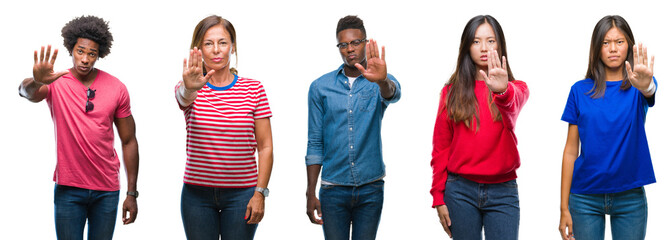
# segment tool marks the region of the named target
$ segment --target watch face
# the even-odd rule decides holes
[[[264,197],[268,197],[269,193],[269,189],[267,188],[256,187],[255,190],[256,191],[262,193],[262,194]]]

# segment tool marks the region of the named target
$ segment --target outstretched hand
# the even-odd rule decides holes
[[[650,66],[648,60],[647,48],[641,43],[633,47],[634,67],[626,60],[626,68],[628,75],[628,79],[632,85],[639,90],[643,92],[647,91],[648,87],[652,83],[654,60],[654,56],[651,57]]]
[[[492,92],[497,93],[501,93],[506,91],[508,87],[508,72],[506,60],[506,56],[503,56],[501,62],[496,50],[491,50],[487,52],[488,69],[488,73],[480,69],[480,73],[483,77],[487,86]]]
[[[366,79],[371,82],[377,83],[383,81],[387,78],[387,72],[385,58],[385,46],[382,47],[382,54],[379,53],[377,42],[375,40],[371,39],[366,45],[367,66],[366,69],[360,64],[356,62],[355,66]]]
[[[70,73],[67,70],[58,72],[54,72],[53,67],[58,53],[58,49],[54,50],[53,56],[51,56],[51,45],[47,45],[46,56],[44,46],[41,47],[39,58],[37,51],[34,52],[34,56],[33,77],[34,81],[41,84],[47,85],[52,83],[65,74]]]
[[[190,91],[195,92],[199,90],[209,81],[213,74],[214,74],[215,70],[210,70],[204,77],[203,72],[202,52],[195,46],[194,49],[190,50],[190,55],[188,61],[185,57],[183,65],[183,82],[186,89]]]

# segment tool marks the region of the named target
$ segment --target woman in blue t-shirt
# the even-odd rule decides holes
[[[563,156],[561,191],[561,215],[559,229],[563,239],[604,239],[605,225],[605,214],[611,215],[612,238],[617,239],[644,239],[646,231],[647,213],[647,202],[643,186],[655,182],[655,178],[647,141],[644,125],[648,108],[653,106],[657,84],[653,74],[654,57],[649,61],[646,48],[640,43],[637,47],[628,23],[621,16],[613,15],[602,18],[595,27],[592,35],[590,57],[586,79],[579,81],[572,86],[562,118],[569,123],[567,140]]]

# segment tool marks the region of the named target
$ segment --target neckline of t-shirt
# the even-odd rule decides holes
[[[616,85],[620,86],[622,84],[622,80],[614,81],[606,81],[605,79],[606,84],[609,85]]]
[[[87,89],[90,89],[95,90],[94,85],[100,77],[102,71],[96,68],[93,68],[93,70],[97,71],[96,74],[96,76],[92,82],[88,87],[78,79],[76,78],[72,72],[72,69],[68,69],[69,74],[72,79],[73,80],[78,83],[83,87]]]
[[[206,85],[210,88],[214,90],[221,91],[229,89],[234,86],[238,79],[238,77],[235,73],[234,76],[234,80],[229,85],[221,87],[218,87],[213,85],[209,82],[206,83]]]

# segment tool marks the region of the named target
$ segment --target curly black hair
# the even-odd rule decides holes
[[[93,41],[99,44],[98,55],[101,59],[110,53],[110,49],[112,45],[113,37],[109,30],[108,23],[101,18],[94,16],[82,16],[74,19],[67,23],[62,29],[61,34],[64,39],[64,45],[71,55],[74,47],[79,38],[85,38]]]
[[[340,31],[347,29],[360,29],[365,38],[366,36],[366,30],[365,30],[363,21],[358,17],[353,15],[348,15],[348,16],[341,18],[338,23],[336,33],[337,37]]]

